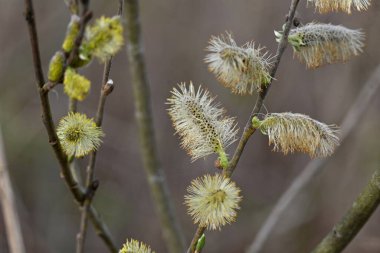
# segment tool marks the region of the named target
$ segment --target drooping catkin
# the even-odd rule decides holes
[[[174,128],[181,138],[181,145],[191,156],[193,161],[199,158],[204,157],[212,153],[225,154],[225,148],[236,140],[235,136],[237,132],[236,125],[233,118],[224,116],[225,112],[219,105],[214,103],[214,98],[209,95],[209,92],[204,90],[199,87],[197,92],[191,82],[188,88],[185,83],[178,84],[178,89],[175,88],[171,91],[172,95],[168,100],[170,107],[168,111],[173,123]]]
[[[317,11],[321,13],[326,13],[334,11],[342,11],[347,13],[351,13],[351,9],[355,9],[359,11],[366,10],[367,10],[370,5],[370,0],[308,0],[308,3],[312,3],[314,4]]]
[[[239,48],[230,33],[226,33],[226,35],[212,36],[209,42],[209,46],[205,49],[210,52],[205,58],[205,62],[208,63],[208,68],[224,86],[231,89],[233,93],[236,93],[242,95],[247,94],[251,94],[255,91],[260,91],[262,87],[269,83],[271,79],[269,72],[271,67],[271,58],[267,52],[263,52],[263,48],[257,47],[255,49],[255,45],[252,41]]]
[[[325,157],[331,155],[339,144],[339,139],[337,136],[337,127],[334,125],[327,125],[311,118],[306,115],[295,113],[273,113],[266,115],[264,119],[261,122],[256,116],[253,121],[253,127],[260,129],[263,134],[268,135],[269,143],[274,145],[273,151],[282,151],[284,154],[291,153],[298,151],[309,154],[312,157]]]
[[[344,62],[348,60],[353,56],[356,56],[363,51],[364,43],[364,34],[359,30],[355,30],[349,29],[340,25],[323,24],[315,23],[309,23],[307,25],[293,29],[290,31],[288,39],[289,43],[293,46],[295,56],[309,68],[316,68],[325,64],[329,64],[339,62]],[[276,35],[278,40],[283,34],[277,32]]]
[[[242,199],[240,195],[240,190],[234,182],[220,174],[217,174],[213,176],[209,175],[205,175],[192,181],[191,185],[187,189],[188,193],[185,197],[185,203],[188,207],[188,212],[193,218],[194,222],[201,226],[205,226],[209,229],[215,230],[220,228],[225,225],[235,221],[237,214],[237,210],[240,209],[239,204]]]

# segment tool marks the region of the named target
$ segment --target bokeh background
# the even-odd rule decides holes
[[[140,5],[146,61],[151,90],[154,124],[160,161],[165,172],[179,219],[189,242],[196,228],[183,205],[183,197],[191,180],[206,173],[214,173],[214,155],[191,163],[190,157],[180,147],[167,113],[165,101],[176,83],[190,80],[210,90],[224,106],[229,114],[237,118],[241,132],[255,102],[255,96],[234,96],[217,82],[203,61],[209,36],[231,31],[239,44],[253,40],[274,54],[277,46],[272,31],[281,29],[290,1],[245,0],[167,0],[155,1],[141,0]],[[60,177],[58,164],[49,145],[40,115],[40,105],[35,86],[30,45],[23,13],[23,1],[0,0],[0,122],[4,137],[8,165],[15,190],[27,252],[52,253],[74,252],[76,235],[79,225],[79,211],[69,192]],[[96,175],[100,183],[94,202],[109,226],[118,244],[131,237],[145,242],[158,252],[166,252],[141,162],[134,111],[133,98],[125,47],[115,58],[111,72],[116,88],[107,101],[103,127],[106,135],[98,156]],[[377,93],[353,132],[330,159],[322,173],[311,182],[281,219],[262,252],[309,252],[341,217],[365,184],[374,170],[380,165],[380,92]],[[366,46],[363,54],[346,63],[327,66],[314,70],[308,70],[293,57],[291,47],[286,50],[276,78],[265,103],[268,112],[295,112],[307,114],[323,122],[339,124],[366,81],[380,62],[380,5],[374,0],[368,12],[319,15],[302,0],[297,15],[303,23],[314,21],[344,25],[350,28],[361,28],[366,34]],[[255,133],[248,144],[233,177],[242,190],[244,198],[237,222],[218,231],[208,232],[205,252],[243,252],[253,240],[260,226],[279,197],[310,160],[308,156],[301,154],[288,155],[272,152],[265,137]],[[43,64],[45,72],[50,58],[61,45],[70,16],[62,0],[39,0],[34,2]],[[380,212],[378,209],[345,253],[380,253]],[[89,98],[79,105],[79,110],[93,117],[96,110],[103,67],[96,61],[82,71],[93,83]],[[68,101],[60,86],[49,94],[55,122],[67,113]],[[115,14],[118,4],[116,0],[97,0],[90,3],[95,17]],[[91,227],[85,252],[108,252]],[[3,221],[0,217],[0,252],[8,253]],[[86,158],[78,162],[83,168],[86,164]],[[230,154],[234,151],[235,143],[229,149]]]

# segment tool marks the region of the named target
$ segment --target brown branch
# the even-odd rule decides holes
[[[139,0],[125,0],[125,7],[127,20],[128,50],[128,55],[132,80],[136,114],[136,118],[139,128],[140,146],[144,163],[144,167],[158,216],[160,220],[164,239],[168,248],[168,252],[176,253],[185,251],[184,238],[174,211],[174,207],[172,203],[163,170],[160,166],[157,155],[151,110],[149,86],[146,73],[141,37],[141,30],[139,18]]]
[[[34,15],[32,0],[25,0],[25,17],[27,22],[29,33],[32,49],[34,70],[35,70],[36,83],[41,102],[42,118],[44,124],[48,135],[49,140],[60,166],[61,174],[66,184],[76,200],[80,205],[83,202],[85,195],[82,189],[73,176],[71,172],[68,164],[66,155],[63,152],[55,130],[55,128],[52,117],[48,95],[42,88],[45,82],[41,64],[37,33]],[[95,209],[91,206],[90,213],[91,219],[99,235],[108,247],[111,252],[117,252],[117,250],[108,229],[97,213]]]

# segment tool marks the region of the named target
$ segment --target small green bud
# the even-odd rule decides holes
[[[252,118],[252,127],[256,129],[260,128],[261,124],[261,122],[258,118],[258,116],[257,118],[256,116]]]
[[[219,158],[220,166],[224,169],[228,167],[228,158],[224,150],[222,148],[219,152],[218,150],[219,156]]]
[[[198,239],[196,247],[196,249],[195,253],[200,253],[202,250],[205,244],[206,239],[205,234],[201,234],[203,235]]]
[[[71,52],[74,46],[76,38],[79,32],[80,28],[80,20],[79,16],[75,15],[72,15],[71,18],[70,22],[67,29],[66,36],[62,45],[62,49],[67,53]]]
[[[48,80],[52,82],[59,82],[62,78],[64,68],[64,64],[65,58],[62,52],[61,51],[57,51],[51,59],[50,61],[49,68],[48,76]]]

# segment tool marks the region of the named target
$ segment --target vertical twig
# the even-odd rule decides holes
[[[94,173],[95,165],[96,161],[97,151],[93,151],[90,156],[89,161],[89,165],[87,166],[85,188],[86,186],[86,190],[85,199],[83,203],[82,210],[80,226],[80,230],[77,236],[77,253],[83,252],[87,228],[87,218],[89,209],[94,195],[98,185],[98,181],[94,180]],[[107,84],[112,61],[112,57],[104,66],[104,74],[103,74],[101,91],[99,99],[97,113],[95,119],[96,125],[100,127],[102,123],[103,116],[106,99],[110,93],[111,85]]]
[[[318,245],[311,253],[337,253],[342,251],[351,241],[361,229],[379,205],[380,201],[380,166],[374,173],[366,186],[343,217],[334,227],[331,231]]]
[[[82,211],[80,223],[80,229],[77,235],[77,247],[76,252],[80,253],[84,252],[84,247],[86,235],[88,220],[88,215],[92,200],[94,196],[96,190],[98,186],[98,181],[94,180],[94,174],[97,152],[96,150],[91,153],[89,160],[89,165],[87,166],[86,177],[85,185],[86,189],[85,199],[82,206]],[[100,127],[102,124],[106,99],[113,89],[114,88],[113,83],[109,83],[109,77],[112,64],[112,56],[105,64],[104,68],[101,87],[100,94],[97,111],[96,115],[95,120],[96,125]],[[118,15],[121,16],[123,11],[123,1],[121,0],[119,2]]]
[[[266,241],[285,211],[291,204],[294,199],[302,190],[321,170],[321,169],[329,159],[325,158],[326,159],[311,160],[304,169],[293,181],[288,189],[283,194],[277,202],[268,217],[264,222],[256,236],[255,240],[251,244],[247,251],[249,253],[257,253],[261,251]],[[341,145],[353,130],[354,130],[361,118],[365,113],[368,106],[380,85],[380,67],[379,65],[364,86],[344,118],[341,125]]]
[[[2,207],[7,238],[8,243],[11,253],[25,253],[25,249],[20,223],[16,206],[14,192],[12,186],[11,180],[8,172],[7,167],[5,152],[2,136],[1,127],[0,128],[0,203]]]
[[[135,103],[136,117],[139,128],[140,145],[146,174],[153,198],[161,224],[165,241],[169,252],[176,253],[185,251],[183,235],[176,217],[163,171],[159,164],[157,156],[151,109],[149,87],[146,72],[141,37],[141,30],[139,18],[139,0],[126,0],[125,5],[127,21],[128,46],[128,55],[134,93]]]
[[[36,79],[37,90],[40,97],[42,114],[42,119],[46,129],[49,138],[49,142],[52,147],[60,166],[61,172],[65,182],[77,202],[81,204],[84,198],[84,193],[80,186],[73,176],[68,165],[67,158],[62,151],[60,143],[57,136],[52,118],[48,94],[43,88],[45,82],[41,64],[37,33],[34,15],[32,0],[25,0],[25,17],[27,22],[31,44],[33,57],[33,63]],[[101,237],[111,252],[117,252],[117,249],[110,233],[106,225],[97,213],[96,209],[91,206],[90,211],[90,218],[100,238]]]

